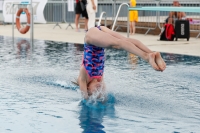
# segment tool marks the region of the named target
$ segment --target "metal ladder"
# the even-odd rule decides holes
[[[128,15],[127,20],[127,37],[129,37],[129,10],[128,12],[129,5],[126,3],[122,3],[119,7],[118,11],[115,18],[112,28],[113,31],[116,24],[119,14],[120,11],[122,6],[126,5],[127,7],[127,15],[128,13],[127,17]],[[117,28],[118,28],[118,27],[117,26]]]
[[[122,6],[126,5],[127,7],[127,37],[129,37],[129,27],[130,29],[129,24],[129,5],[126,3],[122,3],[119,8],[114,21],[112,28],[112,30],[114,30],[118,17],[120,11]],[[158,28],[158,22],[159,24],[158,18],[159,14],[160,13],[156,12],[156,20],[157,18],[156,27],[154,28],[148,28],[147,33],[146,31],[145,35],[148,34],[149,31],[152,30],[156,29],[157,26]],[[157,7],[159,4],[159,2],[156,2]],[[142,27],[136,27],[139,28],[144,28]],[[117,29],[119,27],[118,25]],[[159,28],[161,29],[160,26]],[[200,36],[200,33],[199,34]]]
[[[97,24],[97,26],[100,26],[101,25],[101,21],[104,14],[105,14],[105,26],[107,26],[107,19],[106,12],[102,12],[100,16],[99,20]]]

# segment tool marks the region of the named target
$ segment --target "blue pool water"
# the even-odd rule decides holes
[[[83,49],[83,45],[60,42],[56,42],[39,40],[35,40],[34,46],[29,45],[23,38],[16,38],[14,46],[10,37],[0,36],[0,133],[106,133],[186,133],[200,133],[200,57],[162,53],[162,55],[167,64],[167,69],[163,72],[156,72],[145,62],[139,58],[122,50],[110,49],[106,49],[105,80],[107,87],[108,102],[104,103],[88,103],[81,100],[81,95],[78,87],[72,84],[70,81],[77,77],[82,57]]]

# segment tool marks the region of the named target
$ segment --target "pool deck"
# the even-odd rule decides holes
[[[131,35],[130,38],[135,38],[141,41],[142,42],[152,50],[155,51],[165,52],[170,53],[182,54],[189,55],[200,56],[200,38],[196,39],[196,38],[191,37],[189,41],[185,39],[180,39],[177,41],[158,41],[159,37],[158,35],[154,35],[134,34],[136,35]],[[57,25],[54,30],[53,28],[56,24],[35,24],[34,27],[34,39],[47,40],[58,41],[63,42],[78,43],[83,44],[84,36],[85,34],[84,29],[81,29],[81,32],[77,32],[69,26],[67,30],[66,31],[66,27],[69,25],[68,24],[60,23],[62,24],[58,24],[63,28],[61,30]],[[0,25],[0,35],[7,36],[12,36],[12,25]],[[30,37],[30,32],[24,35],[19,33],[15,27],[14,33],[15,33],[15,37],[31,38]],[[126,36],[127,34],[123,32],[119,32],[121,35]],[[75,24],[72,24],[73,28],[75,28]]]

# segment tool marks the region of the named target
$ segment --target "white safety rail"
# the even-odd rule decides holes
[[[144,34],[147,34],[151,29],[155,29],[157,26],[152,22],[156,22],[157,21],[156,14],[157,16],[156,12],[152,11],[138,11],[138,22],[142,22],[140,23],[136,23],[136,27],[138,28],[147,29],[147,32]],[[127,9],[124,5],[124,8],[123,6],[119,12],[119,15],[115,17],[118,17],[116,24],[117,28],[115,30],[119,29],[121,27],[126,27],[127,25],[126,26],[127,16],[128,18],[127,13]],[[156,1],[154,0],[137,0],[137,6],[157,6]],[[116,3],[118,11],[120,6],[122,3],[120,2],[127,2],[127,4],[129,4],[129,0],[124,0],[120,1],[117,1]]]
[[[117,23],[119,19],[119,15],[122,8],[123,7],[125,7],[127,10],[129,7],[130,6],[126,3],[123,3],[119,6],[118,11],[115,18],[112,28],[112,30],[118,30],[117,29],[122,26],[124,26],[119,24],[119,22],[117,25]],[[126,19],[127,20],[123,22],[129,21],[128,20],[128,19],[129,14],[128,16],[128,11],[127,14],[124,16],[126,16],[128,17],[125,17]],[[128,30],[129,26],[127,25],[126,24],[128,31],[129,29]],[[115,26],[117,26],[117,28],[115,29]]]
[[[105,12],[106,14],[106,16],[107,20],[111,21],[113,23],[115,16],[115,10],[114,9],[115,5],[113,1],[114,0],[103,0],[105,1],[101,0],[98,0],[98,10],[96,14],[96,18],[99,19],[101,15],[102,12]]]
[[[100,16],[99,20],[97,24],[97,26],[101,26],[101,22],[104,15],[105,18],[104,25],[107,26],[107,19],[106,12],[102,12]]]

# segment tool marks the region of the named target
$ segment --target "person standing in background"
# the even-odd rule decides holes
[[[130,33],[131,35],[136,33],[134,32],[136,31],[135,28],[135,23],[138,22],[138,11],[134,10],[136,11],[129,11],[129,15],[130,27]],[[136,5],[136,0],[130,0],[130,7],[135,7]]]
[[[80,31],[78,26],[79,22],[80,14],[82,14],[82,17],[85,17],[85,31],[89,30],[88,29],[87,24],[88,26],[87,22],[88,24],[88,15],[86,9],[82,10],[81,5],[80,1],[81,3],[82,1],[85,6],[86,4],[86,0],[76,0],[75,12],[76,16],[75,14],[75,19],[76,31],[79,32]]]
[[[166,23],[173,24],[175,24],[175,20],[177,20],[186,19],[186,15],[185,12],[177,12],[171,11],[169,14],[169,16],[166,21]],[[175,7],[179,7],[182,5],[178,2],[180,1],[174,0],[173,2],[173,6]]]
[[[87,7],[86,7],[89,19],[88,22],[88,29],[93,28],[91,27],[95,27],[96,12],[97,12],[98,1],[96,0],[87,0]]]

